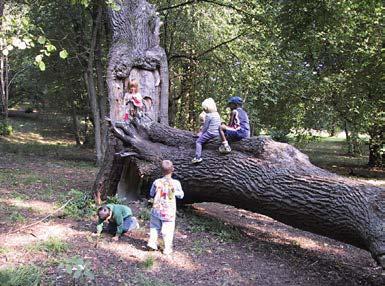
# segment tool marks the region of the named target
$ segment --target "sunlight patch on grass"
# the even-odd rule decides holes
[[[9,247],[7,248],[18,247],[24,247],[32,243],[36,242],[36,237],[42,240],[46,240],[50,237],[59,237],[63,239],[80,235],[83,233],[72,228],[70,223],[55,223],[51,221],[40,223],[30,228],[24,229],[18,233],[11,233],[9,234],[5,232],[0,234],[0,239],[3,243],[3,247]],[[18,253],[21,257],[24,253]],[[23,225],[18,226],[23,228]],[[19,229],[16,226],[15,229]],[[30,234],[33,233],[33,235]]]
[[[8,204],[14,206],[18,208],[23,208],[36,213],[39,214],[46,214],[50,213],[54,210],[54,206],[53,204],[37,200],[29,200],[9,199],[0,199],[1,204]]]

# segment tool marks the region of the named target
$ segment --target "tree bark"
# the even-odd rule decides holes
[[[194,156],[195,140],[192,133],[172,128],[152,121],[147,118],[136,119],[128,124],[117,123],[112,127],[113,132],[131,151],[132,156],[125,159],[124,165],[134,163],[137,169],[137,176],[141,178],[140,194],[147,194],[150,182],[159,177],[159,162],[164,159],[173,160],[175,167],[175,177],[180,180],[185,192],[184,203],[208,202],[219,202],[266,215],[292,226],[336,239],[370,251],[374,259],[383,266],[385,265],[385,189],[346,179],[312,165],[306,156],[290,145],[276,142],[265,137],[255,137],[232,144],[233,152],[227,155],[220,155],[217,150],[219,142],[211,143],[205,146],[203,153],[203,162],[198,165],[191,164],[190,160]]]
[[[112,38],[107,73],[107,79],[110,113],[110,118],[112,122],[122,121],[124,117],[124,82],[128,79],[136,79],[140,85],[140,92],[143,98],[150,98],[153,104],[147,115],[157,122],[168,124],[168,90],[169,86],[167,57],[164,51],[159,45],[159,31],[161,24],[154,6],[143,0],[124,0],[116,4],[118,9],[110,9],[109,14],[111,22]],[[95,181],[94,188],[97,197],[104,199],[109,194],[115,194],[117,186],[127,187],[126,179],[134,170],[120,167],[122,159],[116,158],[115,153],[121,150],[116,140],[110,136],[104,161]]]

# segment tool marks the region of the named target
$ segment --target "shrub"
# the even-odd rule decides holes
[[[96,206],[92,198],[86,193],[75,189],[71,189],[71,190],[66,197],[66,200],[73,199],[67,205],[64,210],[64,216],[68,216],[72,218],[79,219],[83,218],[92,217],[96,212]]]
[[[3,136],[8,136],[12,134],[13,132],[13,127],[7,123],[3,122],[0,122],[0,135]]]
[[[96,277],[95,276],[91,268],[91,263],[88,261],[83,260],[81,257],[76,256],[63,261],[59,266],[60,268],[64,268],[66,272],[72,276],[74,280],[79,282],[82,285],[86,285],[87,281],[92,280]]]
[[[0,270],[0,285],[5,286],[35,286],[40,285],[41,281],[41,273],[40,269],[32,265],[27,266],[23,266],[15,268],[8,268]]]
[[[270,133],[271,138],[276,141],[284,143],[288,143],[289,141],[289,140],[288,136],[289,132],[282,130],[272,130]]]

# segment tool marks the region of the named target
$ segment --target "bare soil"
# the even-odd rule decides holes
[[[0,187],[1,203],[0,214],[2,218],[0,225],[0,268],[34,264],[42,269],[42,285],[72,285],[76,284],[99,285],[312,285],[385,285],[385,275],[366,251],[320,236],[292,228],[264,216],[224,205],[209,203],[197,204],[187,208],[179,208],[174,245],[174,253],[168,257],[159,252],[148,252],[145,247],[148,235],[148,223],[144,214],[149,211],[145,200],[129,203],[136,215],[141,214],[141,228],[132,232],[117,242],[113,242],[108,234],[97,240],[90,235],[95,229],[95,218],[74,219],[63,216],[60,212],[33,227],[14,233],[18,228],[31,224],[57,209],[66,200],[66,195],[72,188],[89,192],[97,169],[91,165],[79,164],[68,161],[31,156],[19,157],[13,154],[2,154],[0,162]],[[95,279],[76,280],[59,265],[75,256],[82,257],[94,275]],[[67,251],[59,253],[36,249],[32,246],[44,241],[50,237],[59,238],[70,246]]]

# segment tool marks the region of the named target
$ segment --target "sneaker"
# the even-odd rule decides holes
[[[172,253],[172,249],[170,248],[166,248],[163,250],[163,254],[166,255],[170,255]]]
[[[147,246],[149,250],[154,251],[158,250],[158,248],[156,244],[154,243],[148,243]]]
[[[219,152],[225,154],[230,153],[231,151],[231,147],[228,145],[226,145],[222,144],[219,148]]]
[[[196,158],[194,157],[191,161],[191,163],[195,164],[198,163],[202,162],[202,158]]]

